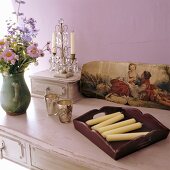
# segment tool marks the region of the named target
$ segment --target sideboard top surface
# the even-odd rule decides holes
[[[77,160],[81,162],[88,167],[92,167],[92,169],[105,169],[109,170],[114,168],[116,169],[145,170],[160,169],[164,170],[169,166],[170,156],[170,152],[168,152],[170,149],[170,136],[164,140],[140,150],[125,157],[117,161],[114,160],[105,153],[75,129],[73,123],[64,124],[60,123],[56,116],[48,116],[46,110],[44,99],[36,98],[32,97],[31,103],[26,114],[14,117],[6,115],[4,111],[1,108],[0,121],[0,130],[7,132],[20,137],[38,145],[42,148],[42,144],[50,151],[64,155],[69,159],[73,159]],[[83,98],[73,105],[73,119],[85,113],[90,110],[94,109],[98,109],[104,106],[123,106],[105,100],[97,99]],[[152,115],[168,128],[170,128],[170,112],[166,110],[155,109],[147,108],[137,108],[144,113],[149,113]]]
[[[79,72],[74,74],[74,76],[68,78],[56,77],[55,76],[56,73],[54,71],[44,70],[36,73],[34,73],[31,75],[30,76],[31,79],[41,79],[43,78],[44,80],[61,82],[70,83],[77,82],[80,78],[80,74]]]

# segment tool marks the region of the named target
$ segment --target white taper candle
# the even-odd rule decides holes
[[[130,133],[120,134],[107,135],[106,138],[107,141],[121,141],[132,140],[139,137],[143,136],[149,133],[150,132],[138,132],[134,133]]]
[[[90,126],[93,125],[97,124],[101,122],[111,118],[121,114],[121,112],[117,112],[110,114],[106,115],[91,119],[86,121],[86,124]]]
[[[75,32],[74,31],[70,33],[70,40],[71,50],[71,54],[75,54]]]
[[[112,124],[121,120],[125,117],[124,116],[123,114],[120,114],[116,116],[106,120],[98,124],[91,127],[93,130],[96,130],[102,127]]]
[[[107,135],[115,134],[119,134],[128,132],[138,129],[142,127],[142,123],[138,122],[139,123],[135,123],[125,126],[111,130],[103,132],[102,135],[102,136],[106,138]]]
[[[116,123],[102,127],[96,130],[100,133],[104,133],[103,132],[115,129],[121,127],[135,123],[136,123],[136,120],[133,118],[130,119]]]
[[[56,53],[56,33],[55,30],[52,34],[52,53]]]

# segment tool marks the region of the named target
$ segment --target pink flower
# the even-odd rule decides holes
[[[27,46],[27,52],[30,57],[35,58],[36,58],[40,56],[39,51],[37,47],[37,45],[33,44],[34,45],[30,45],[28,48]]]
[[[2,53],[2,57],[3,57],[5,61],[10,61],[14,59],[15,58],[15,54],[12,50],[8,49],[7,49],[3,52]]]
[[[12,59],[14,60],[11,60],[11,64],[14,65],[15,65],[16,60]]]
[[[15,59],[18,60],[19,60],[19,56],[17,55],[15,55]]]

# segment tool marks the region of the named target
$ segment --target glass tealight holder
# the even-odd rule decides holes
[[[56,114],[57,108],[57,103],[59,99],[59,96],[58,95],[53,93],[48,93],[50,94],[46,94],[44,98],[45,98],[46,107],[48,114],[48,115],[52,115]]]
[[[59,101],[58,99],[57,106],[57,114],[61,123],[67,123],[71,122],[72,114],[73,104],[72,100],[68,99],[60,99]]]

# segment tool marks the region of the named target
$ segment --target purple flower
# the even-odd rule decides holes
[[[31,42],[32,40],[32,38],[28,35],[24,35],[23,34],[22,39],[27,42]]]
[[[36,31],[36,27],[35,26],[36,20],[35,20],[32,18],[26,19],[28,18],[23,18],[23,22],[25,26],[26,27],[30,28],[32,31]]]
[[[10,61],[14,59],[15,58],[15,54],[12,50],[8,49],[6,49],[6,51],[5,49],[3,53],[2,51],[2,57],[3,57],[5,61]]]
[[[34,45],[29,45],[31,46],[27,47],[27,52],[30,57],[34,58],[38,58],[40,55],[39,51],[36,45],[32,44]]]
[[[43,48],[41,49],[38,48],[38,44],[33,42],[33,38],[35,38],[36,37],[39,30],[36,27],[36,20],[32,18],[21,17],[24,15],[20,10],[20,5],[25,4],[25,0],[13,0],[17,3],[18,9],[12,14],[16,15],[17,21],[18,22],[13,22],[13,20],[11,19],[6,20],[8,34],[7,35],[6,34],[4,39],[0,39],[0,72],[1,72],[9,74],[17,73],[23,71],[29,64],[33,62],[37,65],[38,63],[36,58],[44,56],[44,52],[45,50],[50,51],[50,45],[49,47],[50,42],[49,42],[45,45],[46,49]]]

